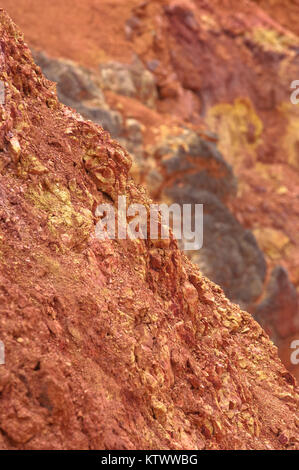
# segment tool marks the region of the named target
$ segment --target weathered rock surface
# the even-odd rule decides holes
[[[268,288],[262,285],[265,278],[261,260],[263,256],[258,246],[263,250],[268,266],[268,275],[279,263],[288,269],[291,282],[299,289],[298,226],[298,209],[297,138],[298,116],[296,108],[290,104],[290,80],[297,77],[298,59],[296,54],[298,39],[250,2],[222,1],[214,0],[208,8],[206,2],[178,1],[140,2],[132,0],[122,5],[116,3],[112,12],[108,2],[103,1],[96,9],[98,23],[105,32],[99,37],[97,23],[90,25],[88,4],[84,7],[76,1],[74,11],[81,13],[73,17],[68,10],[62,32],[54,37],[50,33],[52,27],[47,16],[41,21],[45,29],[50,28],[47,37],[40,29],[40,6],[37,2],[29,14],[38,16],[38,23],[32,29],[32,21],[26,22],[26,11],[20,16],[10,1],[5,0],[24,27],[34,45],[42,46],[53,54],[79,59],[81,63],[95,67],[94,74],[98,86],[106,88],[105,95],[109,108],[82,109],[82,103],[73,101],[71,105],[80,111],[83,115],[104,125],[135,157],[132,173],[138,182],[146,181],[154,197],[165,184],[165,171],[162,175],[152,154],[154,135],[158,148],[164,140],[165,129],[173,141],[177,140],[177,127],[187,127],[187,134],[193,134],[190,125],[204,122],[219,135],[218,147],[225,161],[232,164],[239,181],[238,195],[228,203],[241,225],[253,231],[259,244],[248,243],[246,236],[231,214],[226,222],[226,233],[232,232],[235,226],[239,227],[232,243],[222,244],[223,250],[214,251],[213,238],[206,237],[202,257],[194,257],[207,275],[217,282],[226,281],[222,286],[228,295],[252,311],[256,310],[256,294]],[[199,171],[188,177],[182,170],[177,182],[187,186],[180,189],[186,194],[190,187],[189,179],[205,187],[213,185],[212,200],[215,191],[227,193],[226,178],[205,178],[207,172]],[[275,0],[271,16],[286,26],[284,10],[281,2]],[[72,50],[73,36],[67,40],[76,23],[76,37],[79,47]],[[64,9],[54,1],[47,11],[55,14],[55,9]],[[281,357],[290,357],[290,338]],[[232,274],[226,278],[221,274],[225,259],[228,264],[224,270]],[[88,37],[93,38],[86,44],[85,25],[89,23]],[[139,101],[156,108],[159,112],[151,112]],[[293,325],[299,315],[292,307]],[[206,225],[217,220],[213,217],[205,217]],[[110,21],[113,26],[113,34],[105,29]],[[235,281],[234,275],[241,272],[240,284]],[[233,255],[228,257],[226,250],[234,246]],[[289,318],[281,311],[281,323]],[[55,19],[56,31],[62,26]],[[215,254],[208,264],[208,257],[210,253]],[[244,294],[248,280],[248,294]],[[283,349],[281,338],[277,343]],[[39,32],[36,44],[35,32]],[[269,324],[269,332],[274,330]]]
[[[0,79],[5,82],[6,102],[1,108],[0,144],[1,152],[0,202],[1,258],[0,287],[0,333],[6,349],[6,365],[0,367],[0,448],[5,449],[104,449],[224,449],[298,449],[298,391],[292,377],[279,362],[276,349],[261,328],[250,315],[228,301],[220,288],[202,276],[198,268],[187,260],[178,249],[175,240],[98,241],[94,236],[94,208],[102,201],[115,203],[118,194],[125,194],[130,202],[150,203],[143,189],[137,188],[129,176],[130,156],[103,129],[79,116],[58,102],[53,84],[42,76],[20,34],[2,10],[0,16],[1,49],[0,54]]]
[[[266,263],[263,255],[252,233],[244,229],[225,205],[225,202],[236,195],[236,181],[231,166],[227,164],[217,149],[215,142],[209,141],[190,129],[186,128],[176,135],[166,136],[153,151],[163,178],[160,190],[155,192],[161,198],[170,200],[181,204],[203,204],[204,218],[203,222],[204,240],[202,248],[197,252],[192,252],[191,259],[199,265],[204,274],[223,288],[226,295],[233,301],[245,308],[251,307],[262,293],[266,274]]]
[[[26,0],[2,0],[4,4],[24,30],[31,45],[44,50],[54,57],[67,57],[93,69],[98,74],[99,64],[118,63],[120,71],[129,67],[138,56],[149,72],[155,76],[159,99],[154,100],[158,112],[151,111],[134,97],[122,96],[106,90],[105,95],[111,109],[122,114],[125,120],[135,119],[142,127],[142,142],[135,146],[134,139],[128,140],[124,123],[125,136],[118,136],[118,140],[139,158],[131,171],[136,181],[142,182],[142,174],[149,170],[147,182],[155,193],[164,181],[152,158],[145,160],[148,151],[143,149],[148,143],[152,147],[156,130],[159,138],[161,128],[206,122],[219,136],[218,148],[226,161],[232,164],[239,183],[238,196],[230,201],[229,206],[242,226],[253,231],[266,258],[269,274],[279,264],[288,269],[290,280],[299,292],[299,277],[298,236],[299,226],[298,199],[299,177],[297,170],[298,108],[290,104],[290,82],[298,77],[298,37],[289,32],[298,33],[296,20],[297,2],[220,0],[205,2],[163,0],[147,2],[132,0],[111,3],[107,0],[95,5],[93,0],[73,0],[72,5],[54,0],[46,8],[37,0],[33,0],[29,10]],[[285,363],[289,364],[291,337],[284,340],[285,350],[280,338],[280,354]],[[299,368],[294,371],[299,378]]]
[[[215,142],[209,141],[205,135],[201,135],[197,132],[186,126],[185,128],[177,129],[175,133],[170,132],[166,135],[159,139],[158,144],[153,148],[152,152],[159,165],[163,178],[163,188],[170,196],[176,191],[175,197],[183,202],[188,195],[194,199],[193,190],[206,190],[211,192],[223,201],[227,201],[231,197],[235,196],[237,188],[237,183],[232,168],[224,159],[218,150]]]
[[[245,308],[252,307],[263,292],[264,283],[266,275],[266,263],[263,254],[259,248],[253,235],[249,230],[245,230],[228,210],[220,200],[211,193],[206,191],[200,191],[196,194],[195,192],[196,201],[204,204],[204,245],[198,253],[192,255],[191,259],[199,265],[205,275],[221,286],[228,297]],[[192,201],[192,197],[188,197],[186,201]],[[295,315],[293,310],[291,316]]]
[[[296,208],[298,204],[298,107],[290,103],[291,83],[298,75],[298,55],[299,37],[287,30],[288,26],[297,34],[294,20],[298,2],[283,2],[276,0],[269,2],[258,1],[269,14],[250,1],[218,0],[209,3],[202,1],[166,0],[162,2],[146,2],[131,10],[140,21],[131,39],[132,46],[145,63],[154,59],[161,64],[154,72],[158,88],[163,87],[166,80],[172,77],[172,89],[176,83],[177,96],[160,95],[157,106],[160,111],[181,115],[181,96],[186,104],[199,102],[199,111],[191,113],[188,119],[196,124],[202,117],[211,130],[219,136],[218,148],[225,160],[232,165],[239,182],[239,190],[234,206],[234,214],[246,223],[246,227],[255,231],[259,245],[263,242],[264,231],[279,229],[282,239],[289,239],[288,247],[278,247],[276,259],[265,253],[271,270],[278,264],[287,267],[292,281],[299,290],[298,214]],[[154,29],[155,35],[149,34]]]
[[[215,137],[203,132],[201,134],[188,126],[165,129],[158,138],[157,144],[145,148],[142,133],[142,125],[135,119],[131,118],[124,120],[122,128],[115,131],[115,126],[107,124],[107,119],[101,119],[102,107],[108,115],[120,114],[109,109],[102,93],[101,77],[90,79],[90,73],[74,63],[67,61],[51,59],[40,52],[35,57],[48,79],[58,83],[58,96],[64,104],[71,106],[86,117],[98,122],[122,143],[132,155],[137,172],[142,174],[153,197],[160,200],[169,200],[181,204],[204,204],[204,244],[199,253],[193,253],[191,259],[200,266],[204,274],[222,287],[229,298],[244,308],[250,308],[262,293],[266,272],[265,260],[253,236],[248,230],[244,230],[224,203],[236,195],[237,183],[231,167],[223,158],[216,146]],[[114,67],[110,63],[106,66],[102,65],[102,71],[107,71],[107,83],[113,91],[130,97],[133,87],[129,79],[131,69],[140,68],[140,63],[134,64],[130,67],[118,64]],[[98,107],[93,117],[85,103],[85,95],[102,97],[96,103]],[[78,77],[72,87],[70,77]]]
[[[57,94],[61,102],[74,109],[84,117],[98,123],[114,137],[120,136],[122,129],[122,118],[120,113],[111,110],[108,106],[100,87],[96,85],[95,80],[89,70],[80,66],[69,60],[55,59],[51,59],[43,52],[33,52],[34,58],[37,64],[42,68],[43,72],[48,79],[57,83]]]
[[[299,31],[297,18],[299,13],[299,4],[298,0],[273,0],[269,1],[265,0],[251,0],[256,3],[266,11],[269,15],[272,18],[280,24],[287,30],[291,31],[298,35]]]
[[[154,107],[156,103],[158,95],[157,90],[155,77],[150,71],[146,69],[141,61],[136,57],[132,64],[123,64],[119,62],[114,62],[102,63],[100,66],[100,75],[101,85],[103,89],[107,89],[114,92],[122,95],[139,99],[141,102],[150,107]]]
[[[293,336],[299,329],[299,319],[296,314],[298,310],[298,298],[295,288],[289,279],[286,271],[282,266],[277,266],[271,274],[265,297],[261,303],[256,307],[255,314],[256,317],[261,324],[268,332],[276,343],[279,344],[280,340]]]

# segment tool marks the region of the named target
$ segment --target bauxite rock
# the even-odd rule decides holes
[[[0,336],[5,346],[6,364],[0,366],[0,448],[5,449],[158,449],[291,449],[298,448],[298,391],[291,376],[279,361],[276,349],[261,328],[250,315],[228,301],[220,288],[207,279],[182,255],[173,239],[164,245],[155,240],[139,241],[108,240],[103,243],[96,239],[94,209],[101,202],[115,202],[118,195],[126,195],[129,202],[149,203],[145,190],[136,187],[128,175],[130,159],[127,153],[101,129],[58,102],[53,84],[45,79],[34,63],[21,35],[6,14],[0,11],[0,79],[5,83],[6,101],[1,108],[0,147],[1,151],[0,204],[1,261],[0,282]],[[151,264],[151,253],[159,249],[159,266]]]

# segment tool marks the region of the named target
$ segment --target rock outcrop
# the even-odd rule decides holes
[[[142,69],[138,62],[130,66],[113,66],[109,63],[101,66],[101,71],[109,71],[107,85],[103,85],[101,74],[93,74],[74,63],[49,58],[43,53],[35,53],[34,56],[48,79],[57,82],[58,96],[63,103],[74,108],[84,116],[100,124],[122,143],[132,156],[137,179],[143,180],[153,197],[160,201],[169,201],[181,204],[204,204],[204,244],[200,251],[190,255],[192,260],[198,264],[205,275],[222,287],[229,298],[247,309],[253,306],[263,291],[266,274],[266,262],[253,234],[243,228],[225,204],[237,194],[237,182],[232,169],[217,149],[217,137],[205,131],[196,130],[189,126],[164,127],[158,131],[155,145],[145,145],[141,123],[135,119],[122,119],[121,113],[109,109],[102,92],[109,83],[111,89],[121,95],[132,96],[141,101],[141,97],[133,94],[133,82],[130,78],[131,70]],[[83,96],[102,97],[94,102],[93,115]],[[149,99],[152,104],[156,97],[153,87],[147,87]],[[121,125],[115,133],[113,115],[119,116],[118,121]],[[78,78],[71,81],[70,76]]]
[[[111,110],[107,104],[101,88],[97,86],[89,70],[78,65],[68,60],[56,59],[50,59],[45,53],[33,51],[33,55],[36,62],[42,68],[43,72],[48,79],[57,83],[57,92],[59,100],[63,103],[79,112],[85,118],[93,121],[99,124],[114,137],[120,136],[123,124],[121,114]]]
[[[187,187],[179,190],[185,194],[190,187],[189,180],[196,181],[194,192],[206,205],[204,250],[192,257],[209,277],[221,285],[230,298],[252,312],[258,311],[258,301],[267,297],[267,304],[277,311],[277,296],[269,297],[267,284],[280,265],[287,269],[288,284],[294,284],[298,301],[299,282],[298,233],[299,229],[297,151],[298,108],[290,103],[290,82],[298,77],[298,41],[295,17],[298,3],[275,0],[271,2],[256,1],[214,0],[210,3],[179,0],[115,2],[112,10],[110,1],[104,0],[96,7],[92,1],[73,0],[72,8],[55,0],[45,9],[38,0],[33,0],[29,11],[26,1],[2,0],[4,4],[22,26],[31,45],[48,53],[35,53],[44,71],[50,78],[58,81],[58,94],[62,101],[78,110],[85,117],[103,125],[134,157],[131,173],[137,183],[146,183],[153,197],[167,198],[165,182],[171,186],[171,182],[153,152],[157,148],[169,148],[169,142],[176,145],[182,138],[186,141],[181,150],[173,148],[169,154],[181,153],[186,160],[189,137],[195,133],[207,148],[218,134],[217,148],[225,165],[231,164],[238,183],[238,193],[233,195],[232,179],[214,172],[215,150],[210,151],[209,171],[199,171],[197,164],[191,176],[181,171],[174,182]],[[298,324],[299,311],[292,300],[277,316],[288,331]],[[273,333],[280,355],[289,367],[291,337],[281,339]],[[211,214],[215,207],[222,207],[228,216],[224,227],[220,219],[217,224],[218,210]],[[214,249],[213,239],[217,239],[216,226],[219,238],[225,232],[222,249]],[[206,156],[201,154],[197,161],[205,164]],[[293,372],[299,378],[299,367],[292,367]],[[230,200],[219,198],[219,189]],[[268,324],[267,331],[275,331],[275,325]],[[177,193],[177,185],[167,190]],[[58,59],[52,57],[65,57],[74,61]],[[233,233],[232,244],[227,235]],[[227,256],[227,250],[232,250],[232,256]],[[266,315],[268,322],[274,315]],[[162,155],[162,162],[169,155]]]
[[[277,302],[277,295],[265,282],[267,269],[264,254],[273,254],[274,258],[280,257],[281,246],[290,240],[283,234],[270,229],[254,230],[265,253],[260,249],[253,233],[249,230],[245,230],[226,205],[236,199],[237,188],[236,179],[232,169],[217,148],[217,136],[207,130],[194,128],[189,124],[156,127],[156,122],[146,127],[142,124],[143,115],[141,121],[131,118],[122,118],[122,106],[117,112],[107,105],[104,95],[106,89],[112,90],[118,98],[122,95],[133,98],[151,107],[157,102],[157,92],[153,78],[148,77],[139,61],[135,59],[131,65],[111,62],[101,65],[100,72],[91,72],[70,61],[50,58],[44,53],[34,53],[34,56],[47,78],[57,82],[58,96],[64,104],[71,106],[84,116],[100,124],[122,143],[132,156],[134,164],[132,173],[137,181],[143,181],[155,199],[183,204],[204,204],[204,244],[199,252],[188,253],[189,257],[198,264],[205,275],[222,287],[229,299],[255,314],[257,318],[270,334],[278,347],[290,349],[285,337],[280,337],[276,330],[273,315],[267,315],[263,305],[259,306],[260,296],[267,296],[268,309],[274,309],[277,320],[287,330],[296,334],[297,330],[293,331],[294,325],[298,325],[298,304],[297,300],[282,304]],[[149,132],[152,126],[155,137],[155,145],[147,145],[143,135],[144,131]],[[280,285],[279,295],[287,299],[289,291],[285,283]],[[286,280],[298,297],[286,271],[285,272]],[[131,111],[132,102],[125,104]],[[286,362],[290,368],[289,355]],[[274,266],[272,277],[276,270]],[[260,312],[264,312],[263,319]]]
[[[1,269],[0,274],[0,336],[5,346],[6,364],[0,366],[0,448],[5,449],[258,449],[298,449],[298,392],[294,380],[278,359],[276,347],[250,315],[228,301],[220,288],[207,279],[180,251],[175,240],[98,240],[95,236],[95,209],[101,201],[116,205],[117,195],[126,195],[128,202],[151,203],[142,187],[138,188],[128,174],[131,163],[130,155],[100,127],[58,102],[54,84],[46,80],[34,62],[22,36],[2,9],[0,15],[0,78],[5,84],[5,104],[1,105],[0,144],[1,161],[0,194]]]

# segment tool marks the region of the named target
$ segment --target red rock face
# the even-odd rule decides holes
[[[139,1],[115,2],[112,9],[110,1],[102,0],[100,6],[96,0],[59,2],[54,0],[45,8],[39,0],[23,1],[4,0],[3,4],[24,31],[30,46],[46,51],[50,56],[67,58],[94,69],[98,74],[99,64],[104,68],[112,61],[131,65],[138,56],[145,68],[154,74],[158,84],[158,96],[153,99],[156,109],[150,109],[143,105],[147,100],[137,94],[122,96],[110,90],[104,90],[106,100],[116,114],[107,117],[107,113],[89,110],[86,114],[89,119],[101,120],[118,139],[122,138],[120,116],[124,119],[124,133],[127,138],[126,120],[134,118],[141,125],[144,147],[134,142],[127,147],[131,153],[152,155],[147,146],[158,146],[166,133],[175,135],[177,126],[204,126],[219,135],[218,147],[225,161],[231,164],[239,183],[237,197],[230,200],[227,204],[243,227],[252,231],[266,258],[268,269],[267,277],[258,269],[257,282],[252,291],[265,297],[267,288],[265,282],[277,266],[286,268],[298,294],[299,284],[298,231],[298,144],[297,140],[298,108],[290,104],[290,82],[298,78],[298,42],[296,21],[298,2],[229,0],[197,1]],[[159,176],[154,172],[147,184],[156,198]],[[214,280],[221,283],[232,300],[240,301],[223,283],[222,279],[215,276]],[[260,266],[260,254],[256,251],[253,264]],[[298,311],[291,302],[292,317],[298,317]],[[289,356],[290,348],[280,352],[282,357]],[[246,307],[254,311],[255,307],[246,302]],[[281,322],[290,316],[281,313]],[[87,109],[81,106],[80,113]]]
[[[101,202],[115,203],[118,195],[126,195],[129,202],[150,203],[143,189],[137,187],[128,175],[131,163],[129,155],[98,126],[83,119],[57,100],[53,84],[45,79],[34,63],[21,35],[5,13],[0,11],[1,50],[0,55],[0,78],[5,84],[6,100],[1,109],[0,146],[1,150],[0,205],[1,261],[0,284],[0,332],[6,354],[6,365],[0,365],[0,448],[5,449],[236,449],[298,449],[298,392],[294,380],[279,361],[276,349],[262,329],[250,315],[228,301],[220,288],[201,275],[198,268],[183,256],[172,237],[168,240],[99,241],[94,236],[95,224],[94,209]]]
[[[283,25],[286,30],[289,30],[298,35],[298,23],[297,18],[299,11],[299,4],[298,0],[272,0],[268,1],[264,0],[251,0],[260,6],[269,16],[282,25]]]
[[[224,288],[228,297],[252,312],[259,310],[258,304],[267,298],[267,303],[285,330],[292,331],[298,320],[299,259],[298,242],[299,219],[298,206],[298,108],[290,103],[290,83],[298,77],[298,43],[296,20],[297,2],[228,0],[198,1],[187,0],[139,1],[115,2],[111,9],[111,1],[79,0],[60,2],[53,0],[45,9],[39,0],[19,1],[4,0],[3,4],[22,28],[31,47],[45,51],[52,57],[63,57],[92,68],[97,81],[101,83],[106,104],[92,92],[90,97],[83,93],[75,103],[72,96],[64,99],[72,78],[68,73],[63,73],[65,89],[58,89],[60,98],[88,118],[101,123],[137,158],[131,171],[137,181],[146,183],[153,197],[182,199],[176,188],[183,187],[185,194],[199,202],[208,202],[208,216],[213,209],[214,227],[217,213],[229,209],[233,214],[228,214],[224,239],[229,240],[216,250],[218,259],[214,259],[215,248],[213,244],[194,259],[205,273]],[[157,155],[169,140],[185,140],[184,136],[178,136],[186,126],[203,137],[203,129],[218,135],[217,146],[226,165],[231,164],[238,181],[238,192],[225,201],[214,201],[215,192],[219,197],[219,190],[232,196],[233,185],[226,187],[229,180],[224,173],[213,180],[212,195],[200,194],[194,186],[194,178],[200,188],[207,174],[195,172],[192,179],[183,169],[175,179],[157,171]],[[270,299],[268,281],[281,268],[287,269],[289,281],[296,289],[297,300],[287,302],[288,290],[283,294],[284,306],[277,312],[277,295]],[[150,81],[144,81],[148,86],[142,89],[139,76],[128,82],[125,91],[111,80],[118,73],[131,73],[137,63],[155,76],[158,94]],[[278,337],[276,326],[262,321],[279,347],[280,355],[289,368],[290,346],[293,337]],[[217,165],[210,165],[208,171],[214,175],[219,171]],[[299,368],[293,365],[292,370],[299,378]],[[169,155],[161,153],[162,166]],[[229,257],[232,243],[237,247]],[[189,158],[188,145],[183,158]],[[152,91],[152,97],[145,94],[146,89]],[[269,321],[275,317],[264,314]],[[206,239],[212,238],[208,229]],[[143,177],[148,170],[149,178]],[[246,230],[252,231],[255,239]]]

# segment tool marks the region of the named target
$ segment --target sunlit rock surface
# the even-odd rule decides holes
[[[43,77],[21,35],[5,13],[0,11],[1,50],[0,55],[0,79],[5,83],[6,101],[1,108],[0,145],[1,152],[0,203],[1,264],[0,281],[0,331],[6,354],[6,364],[0,367],[0,448],[5,449],[272,449],[298,448],[298,392],[293,378],[278,359],[276,348],[250,315],[228,301],[219,287],[203,277],[198,268],[179,251],[175,240],[98,241],[94,236],[95,224],[94,209],[101,202],[115,203],[118,195],[126,195],[129,202],[150,203],[142,186],[138,188],[128,174],[132,159],[103,129],[58,102],[54,85]]]

